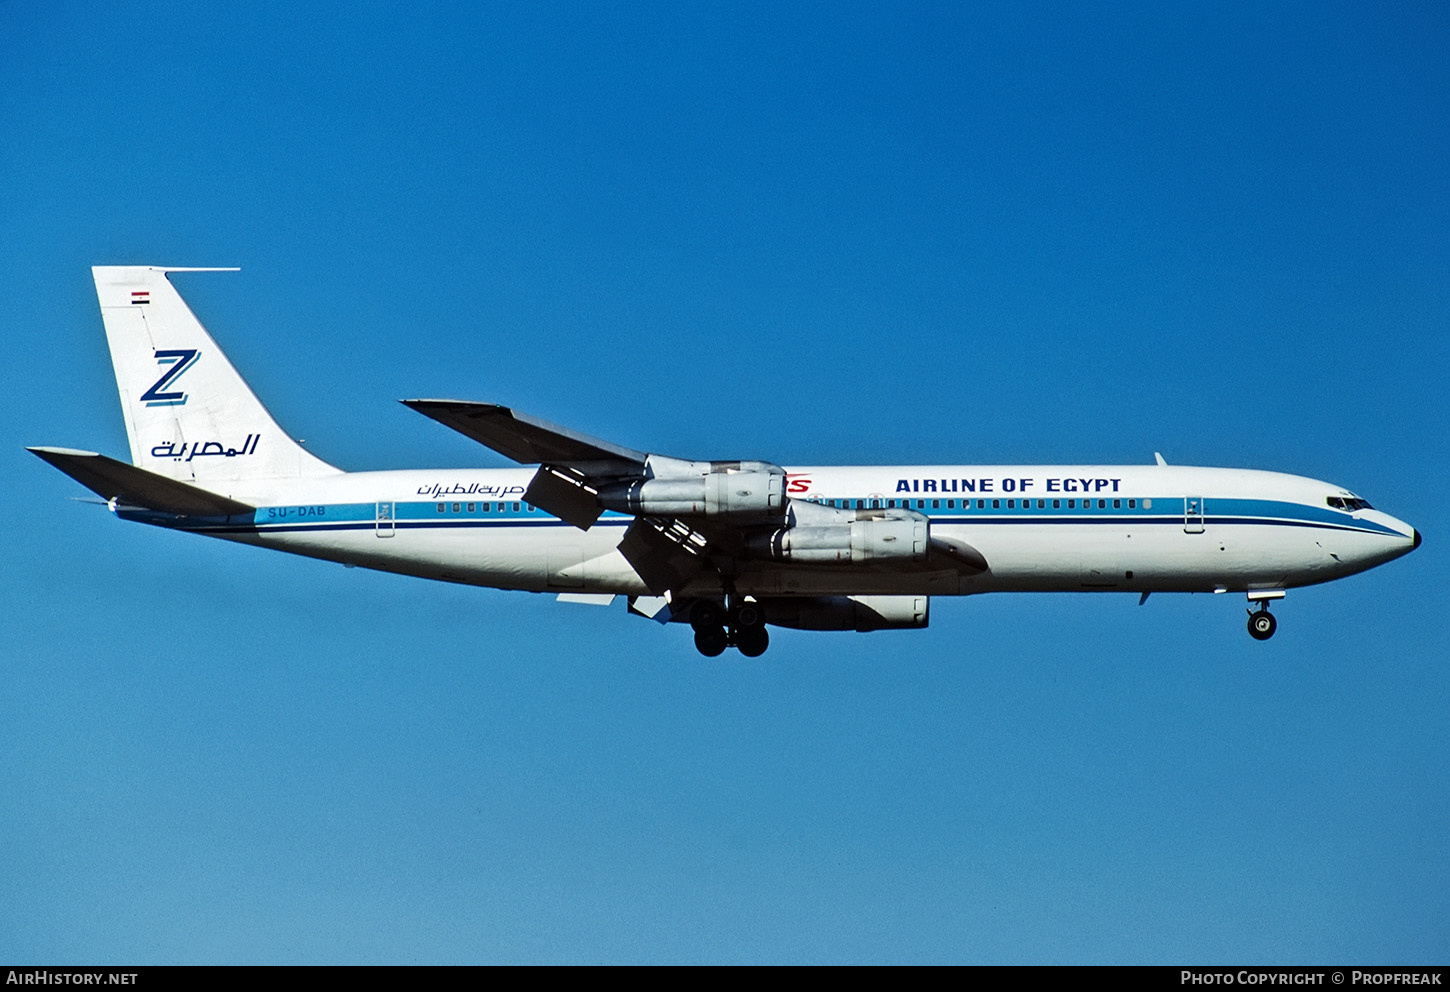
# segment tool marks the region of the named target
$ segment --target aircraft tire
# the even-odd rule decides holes
[[[697,633],[712,628],[720,626],[723,618],[723,612],[719,606],[710,600],[699,600],[692,607],[690,611],[690,623]]]
[[[728,637],[722,626],[700,628],[696,630],[694,639],[697,650],[706,657],[716,657],[723,653],[728,645]]]
[[[750,657],[757,657],[764,653],[769,645],[769,636],[765,625],[760,625],[743,627],[738,629],[735,636],[736,646],[743,656]]]
[[[736,608],[734,619],[735,625],[740,628],[751,628],[763,626],[764,622],[763,610],[757,602],[746,602]]]
[[[1248,630],[1251,636],[1258,640],[1266,640],[1274,635],[1277,624],[1275,618],[1266,610],[1260,610],[1250,614],[1248,622]]]

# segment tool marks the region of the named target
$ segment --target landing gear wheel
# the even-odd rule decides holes
[[[735,644],[741,654],[747,657],[757,657],[764,653],[768,647],[769,641],[768,632],[764,625],[740,627],[735,634]]]
[[[723,618],[723,611],[719,605],[709,600],[699,600],[692,606],[690,613],[690,623],[697,633],[704,630],[720,626]]]
[[[1273,616],[1264,608],[1250,614],[1248,622],[1248,630],[1251,636],[1258,640],[1267,640],[1274,634],[1277,624]]]
[[[762,626],[764,622],[763,612],[758,604],[754,602],[746,602],[739,605],[734,612],[734,624],[740,628],[752,628]]]
[[[713,626],[696,629],[694,640],[698,651],[706,657],[716,657],[723,653],[728,645],[728,637],[723,627]]]

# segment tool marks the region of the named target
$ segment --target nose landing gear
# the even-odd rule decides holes
[[[1250,589],[1246,594],[1251,605],[1257,604],[1257,610],[1250,609],[1247,627],[1250,635],[1257,640],[1266,640],[1273,636],[1277,625],[1275,619],[1268,611],[1270,601],[1284,598],[1286,592],[1281,589]]]
[[[1257,640],[1266,640],[1273,636],[1277,625],[1275,618],[1269,612],[1265,603],[1256,611],[1249,611],[1248,631],[1251,636]]]

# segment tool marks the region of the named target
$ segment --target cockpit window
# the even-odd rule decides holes
[[[1326,501],[1331,508],[1352,512],[1365,509],[1372,509],[1371,505],[1366,500],[1355,497],[1347,497],[1330,496]]]

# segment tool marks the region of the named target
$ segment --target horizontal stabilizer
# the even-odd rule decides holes
[[[520,463],[571,466],[597,466],[601,463],[643,465],[648,454],[580,433],[515,411],[505,406],[465,401],[415,399],[400,401],[405,405]]]
[[[131,505],[162,512],[188,516],[219,516],[253,513],[254,507],[110,458],[96,453],[61,448],[29,447],[30,451],[108,501],[112,499]]]

